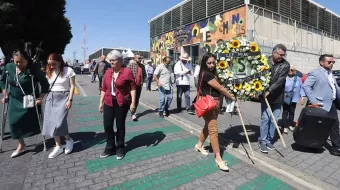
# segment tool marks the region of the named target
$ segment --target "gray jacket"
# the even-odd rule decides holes
[[[333,102],[333,92],[330,81],[329,81],[327,76],[323,69],[324,68],[318,67],[309,73],[308,76],[304,82],[303,87],[303,88],[308,99],[311,104],[316,103],[322,103],[323,105],[321,108],[329,112],[331,109]],[[336,80],[333,75],[333,79],[335,83],[336,93],[336,103],[335,101],[337,108],[340,104],[340,89],[336,82]]]

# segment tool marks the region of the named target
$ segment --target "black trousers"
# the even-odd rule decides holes
[[[99,91],[101,91],[102,84],[103,80],[103,76],[99,76],[98,74],[99,84]]]
[[[138,107],[141,94],[142,90],[142,85],[138,86],[136,86],[136,99],[135,112],[130,114],[135,114],[136,110],[137,112],[137,107]]]
[[[294,124],[294,116],[297,103],[293,102],[289,105],[285,103],[283,103],[282,121],[283,125],[284,128],[288,128],[289,126],[293,126]]]
[[[336,150],[340,149],[340,142],[339,125],[339,121],[337,111],[337,109],[334,103],[333,103],[332,107],[329,113],[330,115],[331,116],[335,118],[336,120],[335,124],[332,127],[330,131],[330,136],[332,144],[332,148],[335,150]]]
[[[125,146],[125,122],[127,114],[129,107],[128,105],[119,106],[115,97],[113,97],[113,106],[111,107],[105,104],[104,105],[103,112],[104,128],[107,141],[107,144],[105,150],[108,153],[114,153],[116,150],[116,145],[118,150],[119,149],[123,149]],[[117,129],[115,133],[113,126],[114,124],[115,119],[116,121],[116,127]]]

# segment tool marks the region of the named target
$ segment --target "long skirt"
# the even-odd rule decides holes
[[[62,136],[69,135],[67,119],[68,111],[65,106],[68,100],[69,96],[69,92],[50,92],[47,97],[46,99],[44,115],[43,128],[42,134],[45,136],[51,136],[49,137],[58,136]]]

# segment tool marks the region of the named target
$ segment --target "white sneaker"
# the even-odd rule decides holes
[[[57,145],[49,155],[48,158],[52,158],[52,159],[56,157],[62,153],[63,152],[63,148],[61,147],[57,147]]]
[[[66,155],[72,152],[73,148],[74,142],[71,138],[70,140],[66,140],[65,153]]]
[[[286,128],[285,127],[283,132],[286,134],[288,134],[288,129]]]
[[[293,126],[289,126],[289,130],[292,131],[294,131],[295,128]]]

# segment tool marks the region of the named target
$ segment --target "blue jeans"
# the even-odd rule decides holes
[[[151,83],[153,79],[153,78],[152,74],[150,77],[149,75],[146,79],[146,90],[147,90],[151,91]]]
[[[260,132],[259,143],[264,144],[272,144],[276,129],[274,122],[272,118],[269,110],[265,101],[266,100],[261,100],[261,114]],[[279,103],[277,104],[271,104],[270,106],[273,112],[274,117],[275,115],[276,123],[281,113],[281,104]]]
[[[190,85],[177,85],[177,109],[180,110],[182,109],[182,96],[184,92],[185,98],[186,109],[190,109],[191,108],[190,95]]]
[[[92,81],[95,81],[96,80],[96,76],[97,76],[96,72],[92,72]]]
[[[160,112],[164,112],[166,110],[168,111],[169,108],[173,98],[173,91],[172,89],[168,90],[166,90],[162,87],[158,87],[159,97],[159,107],[158,111]]]

